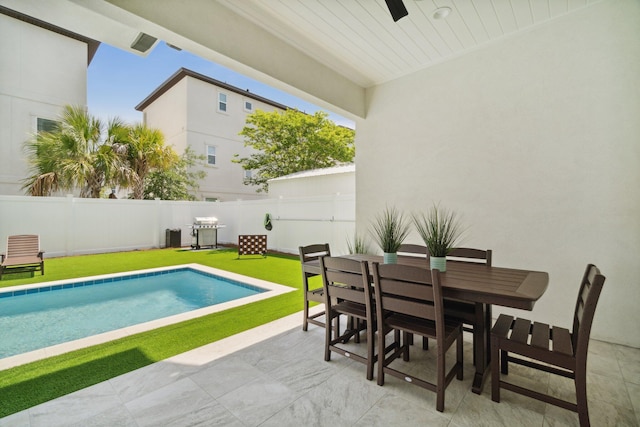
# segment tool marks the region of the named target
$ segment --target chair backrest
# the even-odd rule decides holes
[[[590,333],[596,307],[605,281],[605,276],[601,275],[599,269],[594,264],[588,264],[580,286],[574,314],[572,336],[572,344],[576,358],[582,358],[586,362]]]
[[[40,250],[39,239],[39,235],[14,235],[8,236],[7,243],[7,257],[33,256],[37,256]]]
[[[426,246],[414,244],[401,244],[397,252],[398,256],[405,256],[424,257],[428,257],[428,250]]]
[[[325,243],[326,244],[314,244],[306,246],[300,246],[299,250],[300,262],[306,262],[316,260],[324,256],[331,256],[329,244]]]
[[[337,301],[347,301],[364,304],[372,305],[373,300],[370,293],[369,278],[370,277],[368,263],[364,261],[351,260],[337,257],[321,257],[320,262],[324,289],[325,305],[329,307],[336,304]]]
[[[460,248],[453,248],[446,258],[455,261],[471,262],[475,262],[481,264],[485,264],[489,267],[492,266],[492,250],[485,250],[470,248],[458,247]]]
[[[385,264],[373,263],[371,267],[375,289],[374,293],[379,322],[387,312],[391,312],[408,315],[422,319],[436,321],[436,333],[442,337],[444,333],[444,315],[442,294],[440,280],[440,272],[436,269],[430,270],[423,268],[398,264]]]

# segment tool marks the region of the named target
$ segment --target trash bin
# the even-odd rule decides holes
[[[169,247],[174,248],[180,248],[181,246],[181,229],[166,229],[166,247],[169,248]]]

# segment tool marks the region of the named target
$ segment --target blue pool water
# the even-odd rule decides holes
[[[0,293],[0,358],[6,357],[105,332],[261,293],[264,289],[189,268],[182,268],[126,276],[36,288],[27,290]]]

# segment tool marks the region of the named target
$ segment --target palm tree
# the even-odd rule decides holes
[[[85,108],[80,106],[65,106],[56,130],[38,133],[25,145],[32,174],[23,181],[23,188],[30,194],[36,196],[47,196],[58,190],[67,190],[80,189],[80,197],[98,198],[105,183],[125,181],[129,173],[121,158],[114,149],[117,144],[122,143],[126,134],[126,125],[119,119],[113,119],[108,123],[106,139],[102,139],[103,124],[98,118],[91,116]]]
[[[179,161],[179,158],[172,148],[164,145],[164,136],[160,130],[149,128],[142,124],[137,124],[130,128],[129,134],[126,142],[124,146],[126,149],[123,154],[132,173],[127,185],[133,189],[132,198],[137,199],[144,199],[144,191],[145,179],[150,172],[154,170],[165,170],[171,167],[175,163]]]

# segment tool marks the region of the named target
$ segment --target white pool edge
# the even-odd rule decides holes
[[[267,290],[261,293],[175,315],[170,316],[83,338],[0,359],[0,370],[3,370],[84,348],[143,332],[192,319],[281,295],[296,290],[290,287],[195,263],[178,265],[110,274],[47,282],[11,287],[10,291],[17,291],[58,285],[119,277],[184,268],[189,268]]]

